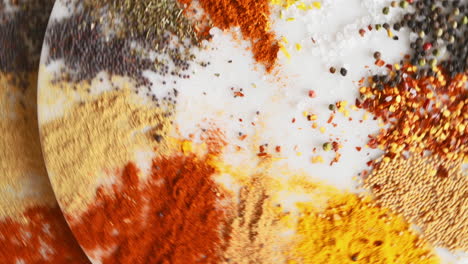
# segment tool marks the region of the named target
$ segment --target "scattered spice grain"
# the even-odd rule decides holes
[[[407,219],[421,228],[425,237],[436,246],[444,247],[454,251],[459,250],[468,251],[468,176],[462,167],[463,159],[455,161],[441,159],[432,155],[422,157],[418,154],[412,153],[409,158],[402,157],[386,162],[380,162],[373,171],[364,181],[364,186],[372,191],[374,196],[378,203],[402,215]]]

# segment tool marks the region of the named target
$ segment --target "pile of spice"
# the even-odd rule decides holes
[[[85,264],[89,262],[74,238],[58,206],[53,193],[42,158],[37,122],[36,99],[37,68],[44,34],[50,12],[54,2],[49,0],[20,0],[16,1],[0,1],[0,71],[0,130],[2,134],[0,140],[0,258],[2,263],[68,263]],[[9,10],[4,9],[6,2],[9,6]]]
[[[0,221],[0,243],[2,246],[0,249],[0,257],[3,263],[35,263],[39,264],[56,263],[85,264],[90,262],[80,248],[66,223],[59,206],[51,207],[31,207],[23,213],[23,217],[28,220],[26,223],[20,222],[11,218],[6,218]]]
[[[228,30],[234,27],[239,27],[244,39],[250,41],[252,48],[252,52],[256,61],[264,65],[267,72],[271,72],[275,65],[277,59],[277,55],[280,47],[275,35],[270,29],[270,22],[269,20],[271,13],[269,0],[199,0],[198,3],[209,16],[209,18],[213,25],[223,30]],[[179,2],[186,4],[191,4],[193,0],[179,0]]]
[[[462,167],[463,160],[459,160],[455,163],[432,156],[411,155],[408,159],[401,157],[386,163],[381,163],[377,166],[369,177],[364,180],[364,186],[370,189],[380,204],[402,215],[407,219],[421,228],[426,238],[435,245],[453,250],[468,251],[468,178]]]
[[[371,138],[368,144],[371,148],[380,147],[386,151],[384,162],[400,156],[406,151],[421,153],[425,151],[430,151],[435,154],[452,159],[463,158],[468,152],[468,144],[466,120],[468,111],[466,82],[468,76],[460,74],[452,78],[447,78],[440,67],[432,69],[439,76],[415,76],[418,67],[408,64],[387,76],[379,77],[374,76],[370,78],[370,86],[360,88],[361,98],[365,98],[362,102],[357,100],[357,106],[363,108],[382,120],[386,124],[390,125],[387,129],[382,128],[378,135]],[[379,81],[384,78],[390,79],[392,75],[395,81],[383,82]]]
[[[283,185],[265,175],[250,175],[241,169],[243,184],[236,198],[215,181],[219,171],[215,153],[201,155],[192,152],[193,147],[190,142],[180,142],[180,153],[162,154],[154,159],[149,177],[142,178],[139,170],[133,162],[127,164],[116,181],[112,185],[99,187],[95,200],[79,218],[68,216],[72,221],[72,228],[81,244],[94,260],[104,263],[157,263],[161,262],[180,263],[330,263],[350,263],[357,261],[364,263],[439,263],[425,240],[420,238],[403,218],[375,205],[369,198],[359,198],[356,194],[342,193],[333,187],[294,177],[290,184]],[[281,205],[278,192],[293,191],[299,188],[303,188],[313,201],[298,204],[299,216],[288,213]],[[286,236],[286,230],[294,232]]]
[[[44,156],[49,171],[49,175],[58,200],[67,214],[76,215],[87,207],[94,199],[99,179],[103,180],[110,177],[108,173],[101,176],[100,172],[107,169],[112,170],[133,159],[135,149],[150,151],[162,144],[170,122],[165,112],[159,108],[146,104],[142,97],[136,95],[127,90],[106,92],[84,103],[73,106],[65,112],[63,116],[42,124],[41,128]],[[112,152],[112,159],[109,158],[108,154]]]
[[[377,135],[370,136],[369,147],[382,149],[385,153],[383,157],[369,163],[374,167],[370,175],[363,175],[364,187],[370,189],[378,203],[402,215],[421,229],[425,238],[435,245],[447,248],[452,251],[467,250],[468,236],[466,212],[468,202],[465,198],[468,191],[466,172],[462,167],[468,153],[467,122],[468,118],[467,61],[468,49],[466,43],[468,26],[467,7],[464,1],[401,1],[399,7],[405,9],[411,4],[414,8],[407,8],[401,20],[391,25],[384,23],[383,27],[392,35],[392,29],[397,32],[403,27],[407,27],[418,36],[413,38],[410,47],[413,52],[397,64],[389,65],[383,59],[384,55],[377,51],[374,54],[375,64],[381,67],[385,66],[389,69],[388,73],[369,77],[369,85],[360,88],[360,98],[356,100],[356,105],[372,113],[386,125]],[[388,14],[391,8],[385,7],[383,13]]]
[[[16,86],[12,81],[14,74],[0,74],[0,130],[3,135],[0,139],[0,242],[0,259],[5,263],[55,263],[70,263],[83,264],[88,263],[87,259],[68,228],[55,199],[42,158],[37,122],[35,83],[37,79],[37,72],[28,73],[28,79],[24,81],[29,86]],[[19,79],[24,77],[15,76]]]
[[[222,244],[221,232],[226,222],[226,213],[220,204],[227,197],[225,191],[216,184],[213,178],[216,169],[208,165],[205,157],[198,157],[193,154],[180,154],[161,156],[154,159],[151,170],[151,175],[145,180],[140,180],[139,171],[132,162],[127,165],[118,181],[110,191],[103,187],[98,190],[96,200],[77,221],[73,221],[71,225],[79,242],[93,259],[100,260],[99,256],[92,253],[102,251],[106,252],[99,263],[129,263],[217,263],[220,259],[219,251]]]
[[[390,263],[439,263],[438,259],[430,248],[428,243],[423,239],[419,238],[417,234],[410,230],[409,224],[400,216],[396,215],[388,210],[375,205],[370,198],[360,198],[354,194],[338,193],[329,199],[325,208],[319,208],[313,203],[303,203],[300,207],[300,215],[297,230],[298,238],[291,253],[294,263],[375,263],[385,264]]]
[[[226,263],[263,263],[267,264],[272,263],[285,263],[286,257],[283,251],[287,243],[285,237],[280,236],[281,229],[284,229],[281,220],[284,214],[283,209],[279,206],[274,205],[272,197],[272,180],[264,175],[255,175],[241,188],[239,196],[239,201],[237,205],[234,209],[234,215],[229,221],[226,233],[226,244],[223,251],[223,258]]]
[[[409,1],[400,1],[398,5],[392,4],[393,7],[406,9],[401,19],[392,25],[384,24],[384,28],[392,35],[391,30],[398,31],[405,26],[418,36],[410,45],[414,52],[411,57],[411,64],[423,66],[427,64],[432,67],[437,64],[438,59],[445,55],[444,61],[441,65],[447,73],[448,76],[453,77],[467,70],[468,61],[467,57],[468,53],[468,2],[457,0],[452,1],[446,0],[441,1],[429,0],[415,0]],[[423,75],[431,74],[430,68],[421,69]],[[390,10],[388,6],[381,11],[385,14],[388,14]],[[413,8],[407,8],[411,5]]]
[[[58,20],[52,20],[46,35],[45,42],[49,48],[48,64],[54,60],[63,59],[65,66],[60,75],[56,76],[57,80],[76,82],[93,79],[100,71],[105,71],[112,75],[126,76],[134,79],[138,85],[152,85],[148,79],[142,75],[144,71],[151,70],[163,76],[169,75],[181,78],[189,78],[189,71],[190,63],[196,59],[191,49],[199,45],[201,41],[191,22],[184,15],[184,11],[177,2],[172,0],[156,1],[152,0],[144,1],[136,1],[88,0],[83,3],[79,2],[72,16]],[[154,57],[151,52],[156,53]]]
[[[38,66],[44,35],[48,20],[49,15],[52,9],[54,2],[53,0],[39,0],[35,1],[27,0],[20,0],[16,1],[11,1],[10,5],[16,11],[8,11],[0,7],[0,47],[0,72],[15,72],[11,79],[12,84],[25,88],[28,84],[28,73],[31,71],[36,71]]]

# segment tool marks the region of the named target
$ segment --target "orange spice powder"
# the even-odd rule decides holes
[[[27,219],[27,223],[19,223],[8,218],[0,222],[0,263],[30,263],[41,264],[58,263],[81,264],[90,263],[72,235],[59,208],[37,207],[28,209],[23,215]]]
[[[78,240],[85,250],[89,253],[99,249],[109,253],[102,255],[102,263],[106,264],[110,263],[135,264],[142,263],[217,263],[219,259],[219,247],[221,243],[222,233],[226,213],[217,203],[226,197],[211,178],[215,171],[204,158],[198,157],[193,154],[178,154],[170,157],[158,157],[153,161],[152,172],[148,179],[143,182],[139,177],[139,171],[133,163],[129,163],[123,171],[120,184],[115,184],[110,192],[102,187],[98,190],[96,202],[82,215],[79,221],[72,224],[72,228]],[[91,255],[92,259],[100,257]]]
[[[213,25],[223,30],[229,29],[233,27],[240,27],[243,37],[251,42],[254,59],[259,63],[263,64],[266,68],[267,72],[271,72],[274,67],[277,57],[278,52],[280,47],[274,33],[269,30],[269,22],[270,12],[269,0],[198,0],[201,6],[209,16]],[[183,4],[190,4],[193,0],[178,0]]]

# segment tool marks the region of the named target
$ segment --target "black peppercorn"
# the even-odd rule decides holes
[[[373,57],[377,60],[381,58],[381,53],[379,51],[375,51],[377,52],[374,52]]]
[[[340,72],[342,76],[346,76],[347,75],[347,71],[343,66],[340,70]]]

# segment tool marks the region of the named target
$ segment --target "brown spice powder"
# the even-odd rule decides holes
[[[240,192],[238,207],[235,210],[235,214],[228,230],[228,241],[225,249],[223,253],[224,262],[240,264],[260,263],[283,263],[285,259],[282,248],[282,241],[285,241],[280,236],[280,222],[282,209],[273,205],[269,192],[271,189],[269,181],[266,176],[258,175],[253,177],[247,185],[243,186]]]
[[[364,187],[371,189],[377,201],[384,206],[389,208],[402,215],[421,228],[426,238],[437,246],[445,247],[451,250],[468,250],[468,180],[466,172],[462,167],[463,160],[451,161],[442,160],[434,156],[421,157],[415,154],[406,159],[402,157],[387,162],[380,163],[369,177],[364,180]]]

